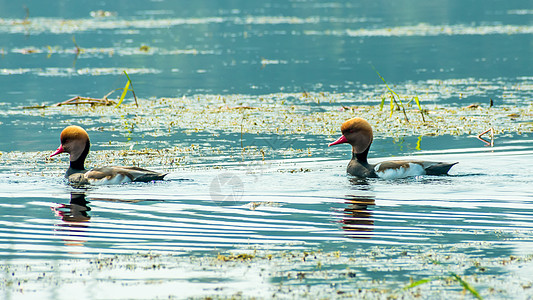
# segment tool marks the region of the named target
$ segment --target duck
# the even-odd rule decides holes
[[[94,168],[89,170],[85,169],[85,160],[89,152],[90,146],[90,141],[88,133],[80,126],[72,125],[67,127],[61,132],[60,137],[61,144],[54,153],[50,154],[50,158],[63,153],[68,153],[70,156],[70,165],[65,174],[65,176],[71,185],[106,185],[119,184],[131,182],[149,182],[157,180],[162,180],[167,174],[144,169],[136,167],[114,166],[107,166]]]
[[[347,173],[356,177],[371,178],[393,179],[424,175],[447,175],[449,170],[458,162],[451,163],[430,161],[414,160],[393,160],[380,162],[376,164],[370,164],[367,160],[368,153],[373,140],[373,132],[372,127],[369,122],[364,119],[356,117],[345,121],[341,126],[342,136],[328,145],[331,146],[346,143],[352,145],[352,158],[347,167]]]

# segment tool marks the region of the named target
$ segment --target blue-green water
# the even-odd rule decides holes
[[[74,1],[28,2],[0,1],[0,203],[0,258],[7,263],[20,260],[51,261],[143,252],[183,255],[198,255],[249,249],[276,251],[295,250],[360,251],[374,247],[403,247],[425,251],[456,247],[471,257],[499,258],[511,255],[531,255],[533,202],[533,140],[531,134],[512,132],[497,136],[495,148],[486,147],[471,135],[407,136],[396,138],[376,136],[370,155],[377,160],[387,157],[417,155],[431,160],[458,161],[449,176],[412,178],[397,181],[357,180],[344,175],[350,155],[348,147],[326,148],[332,137],[328,134],[244,133],[223,128],[128,128],[122,124],[131,116],[28,112],[23,106],[57,103],[75,96],[100,97],[125,84],[124,69],[130,75],[137,97],[150,101],[163,97],[198,97],[196,105],[209,107],[206,96],[242,95],[244,106],[261,106],[264,101],[286,100],[310,113],[346,106],[378,104],[385,88],[373,68],[379,71],[399,94],[419,94],[423,104],[463,107],[476,102],[486,106],[492,98],[495,106],[530,107],[533,93],[533,9],[531,1],[441,1],[437,3],[414,1],[377,1],[357,3],[310,1],[122,1],[83,3]],[[191,148],[178,166],[159,162],[156,154],[149,159],[151,168],[170,171],[167,182],[73,189],[62,180],[67,158],[48,163],[45,157],[58,147],[60,130],[68,124],[81,124],[88,128],[95,154],[104,150]],[[317,103],[288,95],[330,93],[337,101]],[[246,159],[241,155],[243,145],[267,150],[265,158]],[[403,274],[405,279],[425,272]],[[503,272],[495,267],[490,274]]]

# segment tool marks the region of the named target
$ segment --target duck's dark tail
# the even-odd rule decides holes
[[[158,180],[162,180],[168,173],[162,173],[141,168],[137,167],[114,167],[117,172],[129,177],[134,182],[148,182]]]
[[[459,162],[451,163],[446,163],[440,162],[435,164],[434,164],[425,169],[427,175],[443,175],[447,174],[451,167],[458,163]]]
[[[155,172],[152,174],[145,174],[134,179],[136,180],[133,181],[138,182],[149,182],[153,181],[164,180],[164,177],[168,174],[166,173],[155,173]]]

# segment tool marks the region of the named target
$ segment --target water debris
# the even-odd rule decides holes
[[[109,100],[107,97],[109,94],[101,98],[94,98],[88,97],[76,96],[65,101],[61,102],[51,105],[40,105],[28,106],[24,106],[23,109],[42,109],[47,108],[52,106],[57,107],[67,105],[83,105],[88,104],[92,106],[94,105],[107,106],[115,105],[116,103],[115,101]]]
[[[25,5],[23,5],[23,6],[25,13],[25,17],[22,21],[15,23],[18,24],[26,25],[30,24],[29,17],[30,17],[30,13],[29,8]]]
[[[494,130],[492,127],[477,135],[477,138],[485,143],[485,146],[488,146],[493,147],[494,145]],[[488,133],[490,132],[490,142],[481,137]]]
[[[281,206],[281,204],[276,202],[268,201],[263,201],[259,202],[251,202],[245,205],[245,206],[251,210],[255,210],[259,207],[276,207]]]
[[[151,49],[151,47],[147,45],[141,45],[139,48],[140,51],[145,52],[149,52]]]
[[[75,52],[76,56],[80,56],[78,55],[83,52],[83,49],[80,47],[79,46],[76,41],[75,36],[72,36],[72,40],[74,44],[75,48]]]
[[[284,60],[277,60],[267,59],[263,57],[261,59],[261,69],[265,68],[268,65],[275,65],[284,64],[288,64],[288,61]]]
[[[94,18],[104,18],[113,17],[117,16],[117,13],[115,12],[100,10],[95,10],[97,11],[92,11],[90,12],[90,16]]]
[[[92,105],[102,105],[106,106],[113,105],[116,103],[114,101],[110,100],[105,96],[102,98],[94,98],[77,96],[68,100],[58,103],[54,104],[54,106],[71,105],[89,104]]]
[[[111,91],[107,94],[101,98],[84,97],[80,96],[76,96],[65,101],[61,102],[51,105],[44,105],[24,106],[23,109],[41,109],[53,106],[56,107],[68,105],[83,105],[88,104],[92,106],[111,106],[115,105],[115,108],[118,108],[122,103],[128,90],[131,91],[134,97],[136,107],[139,107],[137,99],[131,83],[131,80],[126,72],[127,71],[123,71],[126,76],[128,80],[124,88],[118,88]],[[107,98],[117,90],[124,90],[119,99],[118,103]]]
[[[225,261],[223,262],[230,261],[247,261],[252,260],[256,256],[252,254],[242,253],[241,254],[235,255],[231,254],[226,256],[221,254],[218,254],[217,259],[220,261]]]

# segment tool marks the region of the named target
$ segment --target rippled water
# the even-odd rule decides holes
[[[93,258],[114,254],[155,253],[189,256],[253,249],[281,253],[288,251],[339,251],[344,254],[371,249],[415,249],[421,253],[453,248],[470,257],[503,258],[512,255],[530,255],[533,232],[533,137],[531,133],[531,109],[520,116],[509,114],[509,121],[520,125],[524,132],[498,132],[494,147],[485,147],[473,134],[424,136],[412,128],[401,134],[377,133],[370,154],[374,162],[389,157],[415,156],[429,160],[458,161],[448,176],[426,176],[392,181],[352,178],[344,173],[350,155],[348,147],[326,148],[332,133],[277,132],[276,117],[280,104],[295,107],[302,115],[339,110],[358,105],[378,105],[387,90],[374,70],[378,70],[399,95],[418,95],[424,106],[464,107],[476,103],[486,108],[491,98],[496,108],[530,107],[533,95],[532,12],[529,1],[446,1],[422,3],[407,0],[396,2],[349,3],[316,1],[232,2],[193,1],[189,3],[157,1],[102,2],[86,3],[59,1],[46,5],[37,1],[26,1],[26,8],[17,2],[0,2],[0,258],[4,261],[62,262],[72,258]],[[69,187],[62,177],[68,159],[45,160],[58,145],[60,130],[68,124],[83,124],[91,136],[90,165],[105,163],[106,151],[155,149],[148,155],[120,159],[169,172],[167,181],[81,189]],[[124,69],[130,75],[136,93],[143,104],[156,103],[153,122],[147,122],[146,112],[123,114],[96,110],[84,113],[73,109],[27,110],[24,106],[56,103],[76,96],[99,97],[125,85]],[[243,109],[272,106],[272,111],[249,113],[247,119],[263,121],[268,130],[243,133],[243,122],[223,128],[168,126],[169,119],[184,117],[174,102],[182,97],[184,108],[225,108],[212,99],[229,99]],[[175,147],[179,150],[178,163],[170,165],[157,155]],[[374,269],[364,274],[367,279],[387,277]],[[174,111],[164,111],[171,106],[158,98],[173,98]],[[420,271],[398,272],[401,281]],[[282,281],[280,274],[272,275],[268,285]],[[141,116],[146,118],[132,126],[127,120]],[[318,95],[331,101],[318,101],[310,95]],[[300,124],[319,129],[322,124]],[[233,277],[237,290],[243,284]],[[242,147],[256,151],[249,156]],[[495,268],[490,274],[506,272]],[[319,286],[327,279],[309,284]],[[266,286],[259,295],[265,296]]]
[[[194,166],[194,172],[186,168],[170,173],[168,181],[147,184],[136,183],[119,186],[95,187],[84,190],[67,187],[59,176],[53,178],[22,172],[15,174],[3,173],[0,181],[3,213],[1,233],[2,255],[6,257],[89,257],[95,254],[133,253],[139,251],[159,251],[173,253],[186,253],[190,251],[217,251],[247,247],[262,249],[350,249],[368,244],[434,246],[458,243],[491,243],[494,254],[521,252],[531,246],[533,202],[530,186],[533,174],[533,139],[515,137],[492,149],[479,147],[453,149],[448,152],[422,151],[420,157],[460,163],[452,169],[450,176],[438,177],[430,176],[391,181],[375,179],[361,180],[344,175],[346,160],[319,158],[232,163],[219,170],[204,166]]]

